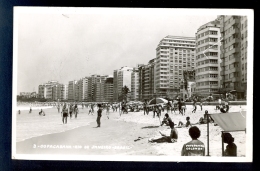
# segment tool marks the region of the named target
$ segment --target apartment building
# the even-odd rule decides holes
[[[106,78],[104,86],[104,96],[105,100],[103,101],[108,102],[113,102],[113,77],[110,76]]]
[[[221,48],[221,53],[220,57],[222,60],[220,65],[221,69],[220,73],[222,78],[220,82],[222,87],[225,91],[236,90],[237,94],[237,98],[243,98],[246,96],[247,68],[247,16],[227,16],[221,15],[220,18],[221,29],[220,27],[222,43]]]
[[[158,45],[156,49],[155,69],[155,74],[154,91],[157,96],[166,97],[168,94],[177,95],[183,87],[183,70],[195,70],[195,37],[187,37],[171,36],[167,36],[161,40]],[[174,97],[169,97],[172,98]]]
[[[210,94],[217,93],[220,87],[220,51],[220,44],[221,46],[220,37],[221,37],[220,32],[220,23],[219,18],[215,20],[207,23],[198,28],[197,32],[196,33],[196,65],[195,69],[196,75],[195,79],[196,83],[196,93],[202,96],[209,96]]]
[[[74,80],[73,81],[69,81],[68,86],[68,100],[71,101],[78,101],[78,87],[77,82],[79,81]]]
[[[147,65],[143,65],[139,66],[139,97],[141,101],[153,99],[152,98],[156,96],[155,95],[154,82],[155,82],[154,77],[155,71],[154,73],[155,63],[155,58],[151,60],[150,60]]]
[[[131,74],[131,98],[129,98],[133,101],[138,101],[139,99],[139,73],[138,66],[133,68],[133,72]]]
[[[60,85],[61,89],[60,87],[61,95],[60,99],[61,101],[68,100],[68,85],[64,84],[62,84]]]
[[[127,86],[131,92],[131,73],[133,72],[133,68],[125,66],[123,67],[118,70],[114,70],[114,92],[113,90],[114,94],[114,101],[118,101],[119,96],[120,96],[122,91],[122,87]]]
[[[51,99],[52,99],[53,94],[52,91],[52,87],[55,85],[59,84],[58,81],[50,81],[47,83],[45,83],[38,86],[38,93],[40,98]]]
[[[88,95],[88,78],[86,77],[81,79],[78,81],[78,100],[81,101],[87,101]]]

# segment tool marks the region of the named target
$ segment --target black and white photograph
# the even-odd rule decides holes
[[[254,19],[253,10],[247,9],[191,9],[159,8],[105,8],[53,7],[18,7],[14,7],[13,44],[12,158],[16,160],[61,160],[96,161],[147,161],[252,162],[253,140],[253,35]]]

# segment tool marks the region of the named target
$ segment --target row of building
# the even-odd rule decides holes
[[[129,100],[147,100],[159,96],[171,98],[178,95],[184,98],[190,97],[194,93],[203,96],[207,96],[210,94],[217,94],[224,90],[225,91],[237,90],[237,98],[243,98],[246,96],[247,84],[247,16],[218,16],[216,20],[206,23],[197,29],[194,37],[166,36],[161,40],[156,48],[155,58],[151,59],[147,64],[138,64],[135,68],[125,66],[113,72],[113,76],[103,75],[94,75],[83,78],[79,80],[69,81],[68,85],[59,84],[57,81],[51,81],[45,84],[39,86],[39,97],[48,98],[55,100],[90,101],[100,102],[101,101],[118,101],[122,90],[122,86],[126,86],[130,89]]]

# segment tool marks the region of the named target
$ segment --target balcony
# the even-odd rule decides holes
[[[227,53],[231,54],[240,52],[240,48],[234,48]]]
[[[241,40],[237,38],[233,38],[228,44],[230,44],[230,45],[235,43],[239,43],[240,41]]]
[[[221,60],[222,59],[225,57],[224,53],[221,53],[220,56]]]
[[[241,60],[237,57],[234,57],[236,58],[231,58],[233,59],[229,60],[229,63],[233,63],[238,62]]]
[[[234,19],[230,22],[230,24],[231,26],[235,24],[238,24],[240,22],[238,18]]]
[[[225,67],[225,62],[221,62],[220,65],[221,67]]]
[[[230,80],[232,80],[232,82],[239,82],[240,81],[239,77],[234,77]]]
[[[222,27],[220,27],[220,32],[223,32],[224,30],[224,28]]]
[[[230,35],[231,34],[239,33],[239,29],[237,28],[233,29],[230,31]]]
[[[233,69],[229,69],[229,73],[239,72],[239,68],[231,68]]]
[[[225,75],[225,71],[220,71],[220,75],[222,76]]]

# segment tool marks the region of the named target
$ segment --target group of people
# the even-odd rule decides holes
[[[205,122],[205,118],[207,118],[208,111],[206,109],[204,116],[204,118],[200,118],[199,122],[195,123],[196,124],[191,124],[190,119],[190,117],[186,117],[186,122],[185,124],[180,121],[177,127],[175,127],[175,125],[171,118],[169,117],[168,113],[166,113],[162,122],[161,125],[162,126],[165,124],[170,127],[170,135],[168,136],[164,134],[159,131],[159,132],[162,136],[161,138],[155,139],[148,139],[148,142],[152,142],[150,143],[157,142],[163,142],[176,143],[178,140],[178,132],[176,128],[189,127],[190,127],[188,132],[192,140],[188,142],[183,145],[181,152],[181,156],[205,156],[205,147],[204,143],[197,139],[200,137],[201,133],[200,129],[196,126],[194,125],[199,124],[205,124],[205,123],[214,121],[209,115]],[[224,133],[223,136],[224,143],[228,144],[225,149],[224,156],[237,156],[237,147],[235,143],[234,144],[234,139],[230,133]]]

